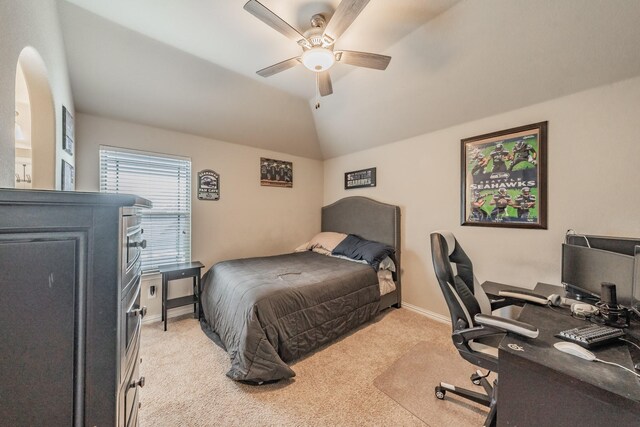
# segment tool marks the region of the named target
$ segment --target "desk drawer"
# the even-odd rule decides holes
[[[187,269],[176,271],[164,273],[165,279],[167,281],[175,280],[197,276],[199,276],[200,270],[199,268],[193,268],[191,269]]]

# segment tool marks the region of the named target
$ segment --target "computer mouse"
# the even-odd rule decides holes
[[[588,350],[576,344],[568,342],[558,342],[554,344],[555,348],[561,351],[581,358],[586,360],[591,361],[595,360],[596,358],[594,354]]]

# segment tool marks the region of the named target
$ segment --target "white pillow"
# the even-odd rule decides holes
[[[377,273],[381,296],[391,292],[395,290],[396,288],[395,282],[393,281],[392,274],[391,270],[379,270]]]
[[[335,248],[347,235],[342,233],[330,232],[321,232],[316,235],[308,242],[307,242],[295,249],[295,252],[301,252],[311,250],[326,255],[330,255]]]
[[[392,259],[388,256],[381,261],[379,266],[379,270],[387,270],[391,272],[396,272],[396,269],[395,264]]]

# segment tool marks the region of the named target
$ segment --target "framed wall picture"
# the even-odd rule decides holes
[[[198,200],[207,200],[216,201],[220,199],[220,175],[214,171],[210,169],[206,169],[198,172]]]
[[[74,153],[74,121],[73,117],[69,111],[63,105],[63,127],[62,125],[63,133],[63,137],[62,141],[64,150],[71,155],[75,154]]]
[[[262,186],[270,186],[291,188],[293,184],[293,175],[292,162],[264,158],[260,158],[260,182]]]
[[[74,167],[70,164],[64,160],[62,160],[62,172],[61,170],[62,178],[61,182],[62,184],[62,191],[75,191],[75,174]]]
[[[345,172],[344,183],[344,189],[351,189],[369,187],[376,187],[376,167],[366,169],[349,172]]]
[[[533,124],[463,139],[461,149],[461,224],[475,226],[510,227],[547,229],[547,121]]]

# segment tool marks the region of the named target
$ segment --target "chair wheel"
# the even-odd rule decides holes
[[[470,376],[470,379],[473,384],[478,386],[481,385],[481,377],[475,373]]]
[[[443,400],[445,396],[446,392],[447,391],[439,386],[438,386],[436,387],[435,388],[435,395],[437,399]]]

